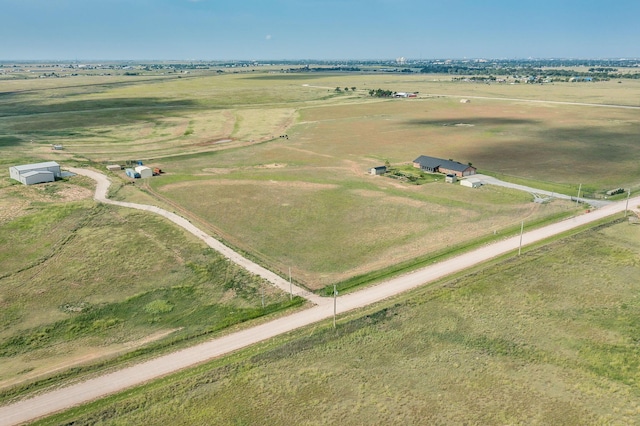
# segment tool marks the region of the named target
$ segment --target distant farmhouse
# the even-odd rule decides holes
[[[9,168],[11,178],[20,182],[26,185],[48,182],[53,182],[57,178],[61,178],[61,171],[60,166],[57,162],[51,161],[41,163],[13,166]]]
[[[569,79],[569,82],[592,82],[594,78],[590,77],[573,77]]]
[[[466,165],[452,160],[448,160],[422,155],[413,161],[413,166],[420,169],[423,171],[430,173],[438,173],[454,175],[458,177],[462,177],[474,175],[476,173],[476,169],[470,165]]]

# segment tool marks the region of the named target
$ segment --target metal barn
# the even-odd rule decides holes
[[[61,170],[60,166],[57,162],[51,161],[50,162],[36,163],[23,165],[13,166],[9,169],[11,178],[20,182],[26,185],[48,182],[53,182],[57,178],[61,178]]]

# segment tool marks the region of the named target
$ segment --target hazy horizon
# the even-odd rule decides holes
[[[26,64],[32,63],[53,64],[59,63],[66,64],[99,63],[144,63],[148,62],[167,63],[201,62],[203,63],[254,62],[262,64],[267,63],[273,63],[275,64],[289,62],[294,63],[307,63],[312,64],[321,62],[334,63],[342,62],[349,63],[383,62],[395,62],[398,58],[337,59],[331,58],[308,58],[296,59],[282,58],[248,59],[227,58],[219,59],[201,59],[197,58],[179,59],[173,59],[169,58],[165,59],[143,58],[122,59],[86,58],[47,58],[25,59],[0,58],[0,62],[15,64],[21,63]],[[443,57],[439,58],[404,58],[406,62],[433,61],[441,61],[445,60],[458,61],[479,61],[483,60],[490,61],[631,61],[640,61],[640,57],[630,57],[626,58],[614,57],[544,57],[526,58],[522,57],[506,58],[474,57],[468,58]]]

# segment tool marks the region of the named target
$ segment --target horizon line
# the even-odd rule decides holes
[[[122,58],[118,59],[100,58],[36,58],[22,59],[0,58],[0,62],[17,63],[42,62],[62,62],[66,63],[89,62],[163,62],[249,62],[260,63],[269,62],[274,63],[285,62],[395,62],[400,58],[405,61],[416,62],[432,61],[436,60],[475,61],[481,60],[490,61],[525,61],[546,60],[550,61],[559,60],[572,60],[576,61],[585,60],[592,60],[605,61],[609,60],[622,61],[640,61],[640,57],[514,57],[510,58],[504,57],[443,57],[423,58],[398,57],[394,58],[370,58],[364,59],[350,58],[311,58],[293,59],[281,58],[259,59],[241,59],[237,58],[221,59],[212,59],[194,58],[188,59],[166,58],[144,58],[128,59]]]

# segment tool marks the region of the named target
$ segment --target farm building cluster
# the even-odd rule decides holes
[[[160,175],[163,171],[159,168],[152,168],[143,165],[142,161],[136,161],[137,166],[133,167],[129,167],[125,168],[125,174],[129,177],[135,179],[144,178],[148,178],[154,176]],[[122,166],[115,164],[111,164],[106,166],[107,170],[115,172],[122,170]]]
[[[420,169],[422,172],[436,174],[445,174],[445,183],[457,183],[460,179],[460,185],[473,188],[481,187],[483,184],[482,180],[472,176],[476,174],[476,169],[470,163],[466,165],[456,161],[421,155],[413,161],[413,167]],[[387,166],[377,166],[369,169],[369,174],[374,175],[384,175],[389,171]]]
[[[57,179],[61,179],[63,176],[60,165],[54,161],[13,166],[9,168],[10,178],[20,182],[26,185],[31,185],[41,183],[53,182]],[[160,168],[150,168],[138,162],[137,166],[133,168],[125,168],[125,174],[131,178],[146,178],[159,175],[163,172]],[[122,170],[122,166],[115,164],[106,165],[107,170],[112,171],[118,171]]]

